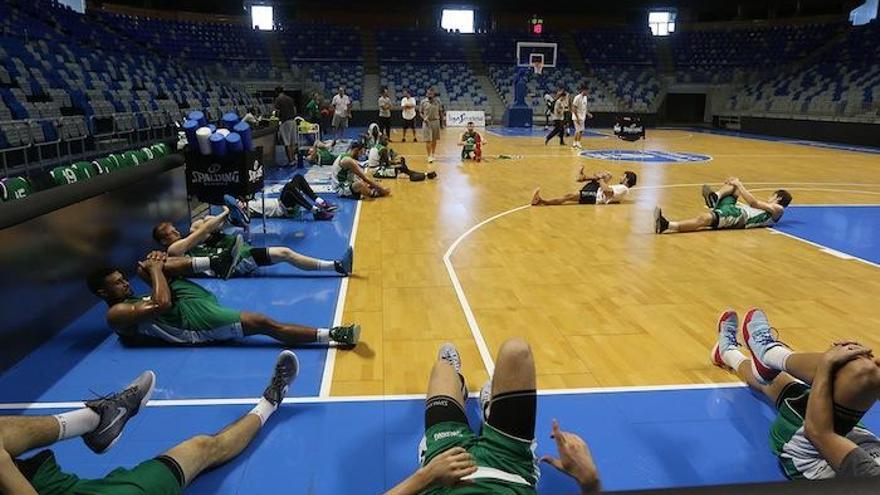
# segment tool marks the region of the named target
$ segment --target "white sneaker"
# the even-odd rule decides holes
[[[428,156],[427,161],[429,163],[433,163],[434,161],[434,157],[432,156]]]
[[[492,381],[491,378],[481,387],[479,398],[479,402],[481,418],[484,423],[488,420],[490,414],[491,402]]]

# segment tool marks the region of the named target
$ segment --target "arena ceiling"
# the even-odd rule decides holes
[[[424,0],[415,2],[403,0],[374,0],[360,1],[338,0],[333,1],[319,0],[270,0],[280,9],[292,12],[302,9],[316,10],[321,9],[383,10],[398,12],[421,12],[447,7],[471,7],[496,12],[550,15],[555,14],[601,15],[628,14],[653,7],[674,7],[692,12],[695,18],[733,19],[739,10],[745,18],[766,18],[769,10],[773,8],[780,17],[794,16],[799,10],[802,15],[840,14],[848,11],[862,2],[857,0],[646,0],[583,0],[579,2],[555,2],[543,4],[534,0],[481,0],[461,1]],[[113,0],[108,3],[160,9],[179,10],[234,15],[242,13],[242,0]]]

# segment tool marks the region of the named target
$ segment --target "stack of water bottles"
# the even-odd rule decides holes
[[[183,127],[188,143],[187,148],[191,151],[220,158],[246,151],[253,151],[252,131],[249,125],[241,120],[239,116],[233,112],[224,114],[220,122],[220,128],[213,124],[208,124],[204,112],[195,110],[189,113]]]

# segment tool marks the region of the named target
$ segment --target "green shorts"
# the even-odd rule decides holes
[[[175,279],[169,283],[172,295],[173,308],[164,314],[157,321],[191,331],[206,331],[236,324],[240,324],[241,318],[239,311],[220,305],[215,295],[197,284],[185,279]]]
[[[717,229],[745,228],[746,214],[742,209],[737,206],[737,198],[734,196],[726,196],[717,203],[716,207],[712,210],[715,217],[713,223],[712,228]]]
[[[513,438],[484,423],[482,434],[478,435],[472,432],[468,424],[451,421],[435,424],[426,431],[420,450],[420,461],[423,466],[440,453],[455,447],[461,447],[468,451],[478,467],[498,470],[522,480],[526,483],[520,483],[489,478],[476,478],[474,483],[455,488],[435,486],[420,493],[424,495],[474,495],[481,494],[514,495],[535,495],[538,476],[534,451],[534,442]]]
[[[144,462],[131,469],[117,468],[103,478],[90,480],[81,479],[75,475],[63,472],[57,464],[53,453],[47,450],[30,459],[17,463],[35,490],[41,495],[66,495],[70,494],[109,495],[180,495],[183,489],[171,469],[161,461],[155,459]]]

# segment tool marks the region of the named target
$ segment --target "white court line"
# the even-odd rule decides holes
[[[532,205],[523,205],[518,207],[505,211],[480,222],[469,229],[456,239],[448,249],[444,255],[443,260],[452,283],[461,307],[465,315],[467,322],[477,346],[484,365],[490,377],[494,371],[494,362],[483,337],[478,324],[450,260],[451,256],[460,243],[468,236],[475,231],[486,224],[511,213],[530,207]]]
[[[335,345],[328,348],[323,371],[319,393],[319,397],[328,397],[331,389],[337,349]],[[342,320],[350,277],[350,275],[343,278],[340,284],[332,326],[338,326],[342,324]],[[349,245],[354,249],[359,223],[362,204],[362,200],[357,202]]]
[[[681,384],[650,386],[615,387],[601,388],[597,387],[585,388],[540,390],[536,393],[541,396],[574,395],[589,395],[611,393],[634,393],[691,390],[710,390],[748,388],[743,382],[728,382],[726,383],[692,384]],[[282,400],[286,404],[309,404],[374,402],[424,400],[426,396],[422,394],[402,394],[395,395],[339,396],[315,397],[289,397]],[[147,407],[183,407],[255,405],[259,401],[259,397],[247,398],[197,399],[157,399],[148,401]],[[85,407],[83,402],[70,401],[66,402],[10,403],[0,404],[0,410],[26,410],[71,409]],[[478,397],[478,392],[472,392],[469,397]]]
[[[837,251],[825,246],[779,230],[770,227],[769,231],[772,233],[785,236],[810,245],[816,247],[821,251],[838,257],[843,259],[860,261],[861,262],[876,268],[880,268],[880,264],[858,257]]]
[[[532,206],[530,205],[523,205],[497,214],[478,223],[459,236],[448,249],[443,257],[443,261],[462,309],[465,315],[468,325],[479,351],[485,367],[490,376],[494,371],[494,363],[474,314],[451,261],[451,256],[462,241],[475,231],[497,219]],[[755,185],[820,185],[843,186],[880,186],[880,184],[834,183],[788,182],[751,182]],[[703,184],[672,184],[666,185],[636,187],[632,190],[647,189],[661,189],[685,187],[695,187]],[[871,194],[880,194],[880,192],[860,191],[851,191],[836,189],[827,189],[827,191],[838,192],[859,192]],[[854,257],[853,258],[871,264],[871,262]],[[793,190],[804,190],[802,189],[789,188]],[[817,245],[820,249],[826,247]],[[612,389],[599,389],[603,390],[614,390]],[[801,239],[791,236],[796,239]]]

